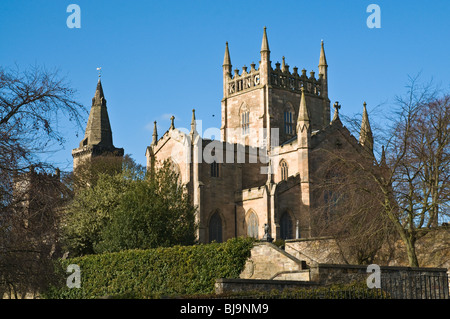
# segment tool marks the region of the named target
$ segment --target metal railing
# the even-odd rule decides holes
[[[281,291],[262,292],[262,291],[255,293],[250,291],[246,292],[226,294],[213,297],[219,299],[238,299],[242,298],[251,299],[450,299],[449,294],[449,283],[447,274],[434,275],[428,274],[400,273],[386,274],[381,274],[381,288],[376,288],[370,289],[362,282],[347,287],[339,285],[325,286],[314,288],[289,289]]]
[[[381,290],[387,292],[392,299],[449,299],[449,286],[448,275],[410,274],[381,274]]]

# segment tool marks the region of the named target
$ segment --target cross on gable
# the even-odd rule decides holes
[[[334,104],[334,107],[337,112],[338,112],[341,107],[341,106],[337,100]]]

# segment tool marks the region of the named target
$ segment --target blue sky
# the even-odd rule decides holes
[[[383,119],[376,114],[388,113],[393,104],[395,96],[404,94],[408,77],[421,73],[421,78],[426,81],[431,79],[444,88],[449,89],[450,51],[449,33],[450,29],[450,1],[397,1],[361,0],[339,1],[332,0],[312,1],[223,1],[179,1],[33,0],[1,0],[0,5],[0,60],[3,67],[18,64],[22,69],[35,64],[59,69],[77,91],[78,101],[90,108],[97,81],[97,67],[102,66],[102,81],[116,148],[121,147],[139,163],[145,164],[145,149],[151,143],[153,122],[157,120],[160,136],[169,128],[171,115],[175,115],[175,126],[189,128],[191,110],[195,107],[197,119],[202,120],[203,129],[220,126],[220,103],[222,96],[222,66],[225,44],[228,40],[233,69],[259,62],[263,26],[267,26],[268,37],[273,65],[285,55],[287,64],[318,73],[320,41],[324,40],[328,65],[329,95],[332,103],[337,100],[342,105],[341,113],[350,116],[361,113],[363,101],[367,102],[371,122],[383,127]],[[65,170],[72,170],[71,150],[77,147],[85,129],[68,126],[63,129],[67,141],[63,149],[45,158]],[[78,4],[81,9],[81,29],[71,29],[66,26],[68,4]],[[367,28],[367,6],[372,3],[379,5],[381,12],[381,28]]]

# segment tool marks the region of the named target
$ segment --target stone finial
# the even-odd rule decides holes
[[[339,110],[341,107],[341,106],[338,101],[336,101],[333,106],[335,110],[334,113],[333,120],[331,121],[334,121],[338,119],[339,119]]]
[[[174,122],[175,117],[172,115],[170,119],[171,120],[171,124],[170,129],[175,129]]]
[[[326,68],[327,64],[324,48],[324,43],[322,39],[321,41],[321,49],[319,63],[319,67],[321,66],[325,66]]]
[[[277,72],[278,71],[280,71],[281,70],[280,65],[281,64],[277,61],[275,64]]]
[[[158,140],[157,127],[157,121],[154,121],[154,128],[152,138],[152,143],[150,144],[155,145],[156,145]]]
[[[306,71],[307,73],[306,69],[302,69],[301,72],[302,70],[302,75],[300,75],[304,78],[307,78]]]
[[[191,133],[197,132],[196,131],[196,124],[195,109],[193,109],[192,112],[191,127]]]

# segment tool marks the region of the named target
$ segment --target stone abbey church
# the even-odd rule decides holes
[[[198,225],[197,236],[199,243],[221,242],[233,237],[244,236],[273,240],[313,237],[314,231],[311,221],[312,209],[315,201],[311,187],[321,161],[315,157],[315,150],[343,147],[359,152],[363,149],[373,152],[373,140],[365,104],[359,140],[352,136],[339,119],[339,104],[335,102],[332,119],[328,91],[328,67],[322,41],[317,76],[313,70],[308,75],[304,68],[299,74],[297,66],[291,71],[283,56],[281,64],[272,65],[267,32],[264,28],[258,68],[253,62],[248,70],[244,65],[241,74],[238,69],[233,70],[227,42],[223,63],[223,98],[221,102],[221,140],[203,139],[197,131],[194,109],[189,133],[176,128],[172,116],[170,128],[160,137],[155,126],[151,144],[146,148],[147,168],[149,172],[166,160],[171,161],[173,167],[179,174],[180,181],[196,207]],[[78,148],[73,150],[74,170],[80,160],[108,153],[123,157],[124,149],[113,146],[112,135],[102,86],[99,78],[87,125],[85,135]]]

